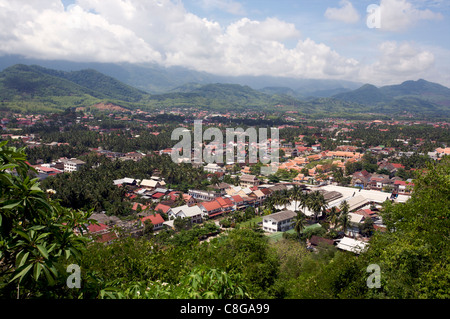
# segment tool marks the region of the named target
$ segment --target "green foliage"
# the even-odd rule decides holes
[[[82,232],[86,230],[89,214],[64,208],[57,202],[48,197],[46,193],[41,189],[37,179],[31,179],[28,175],[31,169],[26,162],[24,150],[6,146],[6,142],[1,142],[0,147],[0,181],[1,185],[0,198],[0,284],[2,297],[12,297],[14,293],[18,298],[24,296],[52,296],[52,290],[56,293],[64,289],[65,270],[64,265],[74,261],[79,262],[82,252],[85,248],[86,237],[75,235],[73,230],[77,228]]]

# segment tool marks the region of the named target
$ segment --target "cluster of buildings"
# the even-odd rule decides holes
[[[71,173],[77,171],[86,164],[85,162],[76,158],[61,158],[56,161],[51,163],[47,163],[35,165],[30,165],[37,171],[38,175],[37,177],[41,180],[54,175],[62,173]]]

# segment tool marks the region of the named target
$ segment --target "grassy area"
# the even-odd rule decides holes
[[[256,223],[262,222],[262,216],[257,216],[259,217],[255,217],[247,221],[238,224],[242,228],[251,228],[253,224],[258,224]]]
[[[284,232],[275,232],[277,233],[272,233],[266,236],[269,238],[269,242],[272,243],[274,243],[282,239],[283,233]],[[308,229],[320,228],[322,226],[319,224],[314,224],[305,227],[304,230],[305,231]],[[286,231],[286,233],[291,234],[296,234],[295,230],[293,229],[289,229],[291,230]]]

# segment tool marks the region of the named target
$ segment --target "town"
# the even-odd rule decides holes
[[[143,176],[124,175],[108,181],[109,185],[122,190],[114,202],[127,202],[124,210],[118,215],[99,207],[91,217],[98,222],[88,226],[88,232],[98,242],[110,243],[121,236],[159,236],[163,233],[174,233],[200,227],[208,228],[197,239],[204,240],[235,227],[251,227],[263,232],[272,242],[290,236],[301,236],[309,249],[315,250],[323,243],[358,254],[369,244],[371,235],[377,231],[385,231],[386,227],[379,213],[386,201],[393,203],[407,202],[414,187],[414,176],[426,168],[426,163],[436,162],[450,153],[448,129],[450,123],[409,120],[353,120],[333,119],[305,120],[291,112],[278,114],[276,127],[280,130],[279,150],[280,158],[274,173],[266,177],[260,173],[262,163],[249,163],[247,154],[246,160],[234,163],[194,163],[192,167],[201,171],[202,183],[196,188],[180,188],[160,169]],[[36,175],[44,184],[61,174],[72,174],[81,170],[97,170],[100,162],[88,168],[86,158],[92,155],[113,161],[139,163],[146,158],[170,157],[175,141],[169,140],[170,131],[177,127],[192,128],[193,119],[201,118],[207,126],[222,129],[242,120],[260,127],[267,126],[268,115],[263,113],[236,114],[186,110],[144,112],[139,110],[126,112],[114,110],[109,112],[89,112],[72,110],[58,116],[5,114],[1,120],[3,140],[8,140],[14,145],[27,147],[31,167],[35,169]],[[300,228],[295,229],[299,211],[304,217]],[[65,192],[61,189],[50,189],[56,197]],[[123,138],[129,144],[120,148],[113,143],[124,143]],[[145,144],[144,138],[154,138],[151,145]],[[245,142],[244,149],[255,145]],[[114,136],[121,138],[120,142],[113,140]],[[73,133],[80,137],[72,140]],[[204,141],[202,149],[208,147]],[[422,137],[426,131],[428,138]]]

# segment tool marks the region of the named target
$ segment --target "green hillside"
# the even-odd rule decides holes
[[[148,95],[144,92],[124,84],[113,78],[104,75],[94,70],[85,70],[73,72],[66,72],[49,69],[34,65],[30,66],[17,64],[4,70],[0,73],[0,105],[2,109],[10,109],[16,111],[39,112],[57,112],[65,109],[69,107],[88,106],[99,102],[105,100],[125,103],[126,104],[140,101]]]
[[[30,66],[19,64],[10,67],[0,72],[0,109],[27,112],[59,112],[70,107],[84,107],[99,103],[111,103],[130,109],[196,108],[217,111],[244,111],[248,110],[285,111],[296,111],[300,114],[311,116],[358,116],[369,113],[389,116],[407,114],[430,117],[443,116],[450,116],[450,89],[424,80],[410,81],[397,85],[378,88],[368,83],[355,90],[337,94],[331,97],[301,99],[296,92],[285,87],[268,87],[262,90],[256,90],[246,85],[217,83],[204,85],[190,82],[173,89],[170,93],[151,95],[141,90],[132,87],[92,69],[76,71],[60,71],[34,65]]]
[[[303,103],[287,95],[267,94],[253,89],[248,86],[243,86],[236,84],[209,84],[201,86],[193,84],[189,84],[174,90],[176,92],[150,96],[149,100],[149,104],[154,107],[164,108],[169,107],[197,107],[215,110],[224,110],[261,109],[271,110],[280,105],[283,105],[291,109],[297,108]]]
[[[431,115],[441,115],[448,116],[450,113],[450,89],[439,84],[420,79],[416,81],[406,81],[400,84],[385,86],[378,88],[372,85],[367,84],[358,89],[352,91],[334,95],[333,98],[344,101],[356,103],[372,107],[370,111],[386,113],[396,113],[407,112],[416,114]]]

